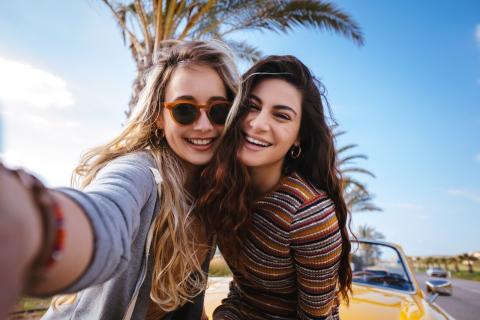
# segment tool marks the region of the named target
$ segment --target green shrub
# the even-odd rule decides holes
[[[231,270],[229,268],[223,257],[219,255],[217,255],[211,260],[209,270],[209,276],[216,276],[221,277],[232,276]]]

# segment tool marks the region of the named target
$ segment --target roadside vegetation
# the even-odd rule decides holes
[[[232,276],[232,273],[225,261],[223,257],[220,255],[216,255],[211,261],[209,269],[209,276],[218,277],[225,277]]]
[[[27,320],[34,320],[39,319],[45,312],[50,304],[50,298],[42,298],[44,299],[36,298],[22,298],[15,307],[12,312],[8,317],[8,320],[18,319]]]
[[[439,267],[449,271],[452,277],[462,279],[480,281],[480,260],[477,254],[464,253],[456,256],[436,256],[416,257],[412,257],[411,260],[414,266],[417,271],[424,272],[431,267]]]

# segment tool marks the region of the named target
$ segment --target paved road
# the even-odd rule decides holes
[[[440,296],[434,301],[437,304],[451,315],[457,320],[480,320],[480,282],[455,279],[448,279],[452,282],[453,288],[453,296]],[[424,273],[422,274],[416,274],[418,280],[425,293],[426,291],[425,282],[429,277]]]

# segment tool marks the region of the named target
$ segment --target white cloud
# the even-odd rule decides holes
[[[458,189],[452,189],[447,191],[449,195],[465,198],[472,201],[480,203],[480,190],[476,190]]]
[[[74,101],[73,95],[68,89],[66,81],[59,77],[47,71],[35,67],[23,62],[10,60],[0,57],[0,100],[4,100],[4,108],[17,108],[20,106],[32,107],[41,109],[54,108],[60,108],[73,105]]]

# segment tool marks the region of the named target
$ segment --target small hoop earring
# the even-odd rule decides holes
[[[164,131],[160,128],[156,128],[153,133],[149,140],[153,147],[160,147],[161,143],[165,136]]]
[[[301,153],[302,150],[300,145],[293,145],[291,149],[290,150],[290,155],[292,159],[298,159],[300,157]]]

